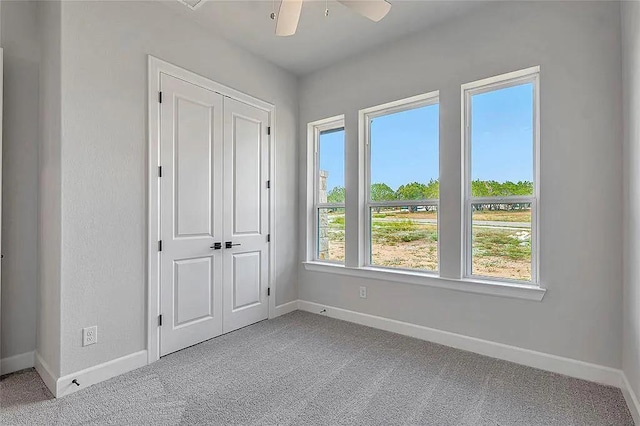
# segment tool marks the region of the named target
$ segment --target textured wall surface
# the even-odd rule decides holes
[[[441,274],[451,278],[460,277],[460,221],[461,201],[460,120],[461,84],[537,65],[541,65],[541,164],[540,269],[541,283],[549,290],[541,303],[391,282],[332,275],[300,269],[300,299],[381,316],[620,369],[622,362],[622,102],[620,31],[620,4],[613,2],[497,2],[465,16],[356,57],[303,78],[300,83],[300,138],[306,138],[306,123],[340,114],[346,114],[347,161],[357,159],[357,113],[360,109],[435,90],[440,90],[440,155],[441,187],[440,222]],[[347,170],[347,242],[354,242],[359,230],[348,227],[357,220],[358,208],[354,193],[359,181],[358,170]],[[306,151],[301,149],[301,182],[306,182]],[[358,286],[368,285],[368,299],[358,298]],[[299,246],[304,249],[307,237],[302,231]],[[306,185],[301,184],[301,201],[306,195]],[[306,217],[305,205],[301,205],[301,218]]]
[[[149,53],[277,105],[276,246],[277,305],[300,298],[605,365],[624,368],[636,392],[640,394],[640,221],[640,149],[639,4],[606,2],[547,2],[494,5],[305,77],[299,86],[294,76],[238,48],[157,4],[139,2],[96,2],[42,3],[2,2],[0,33],[5,51],[4,207],[3,250],[8,261],[3,271],[2,326],[2,358],[36,349],[56,375],[69,373],[145,348],[146,223],[146,57]],[[533,65],[542,66],[542,153],[541,278],[549,293],[538,303],[387,282],[299,271],[299,253],[306,243],[306,235],[298,235],[298,218],[305,215],[297,200],[305,197],[305,148],[298,157],[297,141],[306,138],[306,122],[344,113],[347,119],[348,156],[357,155],[357,109],[433,90],[441,90],[442,229],[454,229],[460,221],[460,84]],[[440,243],[447,260],[441,266],[443,276],[455,277],[459,270],[460,239],[453,232]],[[623,22],[626,121],[624,222],[622,206],[622,102],[620,32],[620,15]],[[100,345],[81,348],[81,327],[98,324]],[[359,285],[368,285],[368,300],[358,299]],[[27,116],[37,114],[39,84],[39,130]],[[620,308],[623,304],[623,253],[624,257],[624,336]],[[347,182],[357,182],[357,172],[348,171]],[[41,138],[40,150],[35,152],[34,138]],[[301,119],[296,127],[299,99]],[[626,237],[623,251],[623,223]]]
[[[640,395],[640,2],[622,2],[623,72],[624,76],[625,134],[624,154],[625,168],[625,256],[624,260],[625,270],[624,304],[623,369],[636,395]]]
[[[297,299],[297,157],[296,130],[297,108],[297,79],[289,73],[234,46],[184,18],[175,16],[169,8],[154,2],[64,2],[62,10],[62,231],[62,358],[61,371],[63,375],[139,351],[146,347],[146,320],[147,126],[147,53],[155,56],[276,105],[276,225],[275,236],[276,256],[277,304]],[[81,328],[98,325],[98,345],[81,347]]]
[[[21,2],[9,2],[3,5],[1,16],[2,45],[4,52],[4,88],[2,192],[2,270],[1,347],[0,359],[34,351],[36,343],[38,235],[38,160],[39,68],[40,56],[35,2],[25,1]]]

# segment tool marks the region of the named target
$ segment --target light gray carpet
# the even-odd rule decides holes
[[[7,376],[0,383],[1,412],[0,425],[64,424],[157,425],[196,424],[218,425],[237,424],[258,425],[277,424],[313,425],[317,424],[392,425],[634,425],[620,390],[530,368],[378,330],[303,312],[295,312],[276,319],[262,322],[168,356],[153,364],[58,400],[52,399],[33,370]]]

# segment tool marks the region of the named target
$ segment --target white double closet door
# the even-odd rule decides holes
[[[160,281],[160,300],[162,324],[160,328],[160,355],[164,355],[268,318],[269,201],[267,185],[269,170],[268,112],[164,73],[161,77],[162,102],[160,108],[160,160],[162,176],[160,180],[160,231],[162,239]]]

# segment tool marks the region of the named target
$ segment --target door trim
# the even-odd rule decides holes
[[[269,232],[271,236],[269,251],[269,259],[268,284],[271,290],[268,306],[268,319],[276,316],[275,252],[277,241],[275,237],[275,171],[276,109],[274,105],[213,81],[207,78],[148,54],[148,139],[147,192],[147,212],[147,304],[146,308],[147,334],[147,363],[153,363],[159,359],[160,345],[158,318],[160,311],[160,255],[158,251],[158,242],[160,234],[160,201],[158,172],[160,148],[160,107],[159,98],[161,74],[165,74],[188,82],[265,111],[269,114],[268,124],[271,128],[269,140],[269,177],[271,184],[269,192]]]

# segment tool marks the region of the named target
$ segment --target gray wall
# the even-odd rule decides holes
[[[60,267],[62,247],[61,224],[61,91],[61,8],[58,2],[38,2],[38,23],[41,49],[40,96],[39,209],[38,245],[39,251],[39,282],[37,328],[37,352],[52,375],[60,375],[61,294],[60,279]]]
[[[2,332],[2,358],[36,349],[55,375],[65,374],[145,348],[145,271],[146,53],[150,53],[278,105],[277,244],[278,305],[297,299],[298,247],[304,247],[304,236],[298,239],[297,147],[295,131],[297,108],[296,79],[282,70],[239,49],[157,5],[132,3],[69,3],[61,7],[50,1],[37,5],[37,32],[32,3],[3,1],[0,33],[5,50],[4,193]],[[617,3],[557,3],[499,4],[306,77],[300,86],[300,141],[306,139],[306,122],[346,112],[348,141],[354,154],[356,109],[432,90],[441,89],[442,171],[448,163],[453,171],[443,177],[454,194],[441,202],[449,212],[441,226],[450,226],[459,220],[459,99],[460,83],[538,64],[542,65],[542,204],[555,207],[542,213],[542,281],[550,290],[540,303],[299,271],[301,298],[615,367],[623,366],[637,394],[640,390],[640,261],[640,225],[636,213],[640,207],[640,106],[638,3],[623,3],[627,132],[625,148],[626,202],[624,354],[616,348],[622,347],[622,264],[622,241],[621,111],[619,13]],[[98,324],[101,344],[87,348],[80,347],[80,328]],[[37,84],[40,88],[40,151],[35,152],[36,125],[22,117],[38,114]],[[449,255],[459,252],[459,241],[441,242]],[[367,301],[357,298],[359,284],[370,287]],[[34,34],[42,45],[40,76],[37,72],[38,49]],[[444,264],[443,274],[454,275],[457,264]],[[38,203],[36,175],[40,186],[39,216],[35,212]],[[33,262],[40,266],[38,294],[34,282],[39,279]],[[306,153],[301,149],[299,164],[304,165]],[[34,344],[35,321],[39,332]]]
[[[0,323],[1,349],[0,359],[33,351],[36,343],[37,281],[38,177],[38,159],[39,45],[36,16],[36,4],[32,1],[19,2],[7,2],[2,5],[1,26],[2,46],[4,50],[4,98],[2,170],[3,189],[2,194],[2,252],[4,256],[2,263],[2,303]]]
[[[385,317],[616,368],[621,368],[622,326],[622,101],[619,3],[613,2],[499,2],[424,32],[312,74],[300,81],[300,139],[306,138],[306,122],[346,113],[347,158],[357,156],[357,110],[433,90],[440,90],[441,249],[444,261],[441,266],[442,276],[459,277],[460,227],[460,84],[540,64],[541,68],[541,281],[548,291],[542,303],[458,292],[449,290],[306,271],[300,266],[299,299]],[[306,147],[300,152],[301,201],[306,197]],[[347,170],[347,185],[358,182],[357,170]],[[368,299],[358,298],[358,286],[368,285]],[[347,202],[357,214],[353,192]],[[305,248],[305,232],[301,232],[300,249]],[[304,218],[307,212],[302,204],[299,217]],[[358,233],[347,229],[348,239]]]
[[[625,121],[624,167],[625,177],[625,240],[624,244],[625,256],[624,302],[623,369],[636,395],[640,395],[640,2],[623,2],[622,7],[623,57]]]
[[[234,46],[182,17],[175,16],[169,8],[154,2],[65,2],[62,6],[62,181],[62,298],[61,376],[141,350],[146,347],[145,310],[146,301],[147,143],[147,54],[151,54],[241,91],[275,104],[277,109],[276,174],[276,301],[280,304],[297,299],[297,145],[296,141],[297,99],[297,79],[289,73]],[[98,325],[98,345],[82,348],[81,343],[81,328]]]

